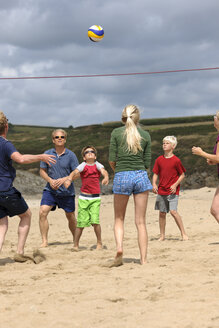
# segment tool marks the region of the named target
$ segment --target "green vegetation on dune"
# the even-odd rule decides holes
[[[142,119],[141,118],[140,123],[144,125],[148,125],[173,124],[180,124],[191,123],[204,122],[208,122],[213,120],[213,115],[209,115],[207,116],[199,116],[181,117],[176,117],[153,119]]]
[[[150,119],[142,119],[140,122],[142,127],[150,133],[152,141],[152,166],[157,157],[162,154],[162,140],[165,135],[174,135],[178,138],[178,143],[175,154],[179,156],[189,175],[195,172],[200,172],[205,171],[210,175],[216,175],[216,168],[213,166],[208,166],[205,160],[197,156],[192,155],[191,151],[192,145],[200,146],[208,152],[212,152],[217,133],[213,125],[213,116],[197,116],[197,117]],[[116,127],[122,126],[121,122],[107,122],[102,124],[96,125],[83,126],[75,128],[70,127],[64,129],[68,132],[68,137],[66,147],[74,151],[81,162],[81,149],[87,145],[94,145],[98,151],[98,158],[105,166],[108,171],[112,173],[108,163],[108,149],[112,130]],[[12,141],[20,153],[31,153],[35,154],[44,152],[45,150],[53,147],[51,139],[51,132],[56,128],[52,127],[14,125],[10,124],[8,139]],[[27,169],[40,167],[38,162],[30,165],[16,166],[18,168]]]

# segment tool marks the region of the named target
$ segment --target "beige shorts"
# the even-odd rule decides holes
[[[177,210],[179,195],[172,194],[170,195],[157,195],[155,206],[155,210],[160,210],[158,211],[163,212],[167,213],[172,210],[178,211]]]

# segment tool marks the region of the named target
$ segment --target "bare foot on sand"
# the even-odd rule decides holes
[[[117,252],[115,259],[113,261],[109,262],[107,266],[110,268],[114,267],[118,267],[122,265],[123,265],[123,253],[121,252]]]
[[[102,250],[103,246],[102,248],[102,243],[97,243],[96,250]]]
[[[143,265],[147,263],[146,259],[142,260],[140,260],[140,264]]]
[[[189,237],[187,235],[183,235],[182,238],[183,241],[185,241],[189,240]]]
[[[48,242],[46,240],[45,242],[42,242],[41,246],[40,244],[40,248],[43,248],[48,247]]]
[[[79,247],[77,246],[73,246],[72,251],[73,252],[78,252],[79,251]]]
[[[159,236],[161,237],[157,240],[160,241],[164,241],[165,240],[165,236]]]

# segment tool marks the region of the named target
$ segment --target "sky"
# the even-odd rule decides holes
[[[134,0],[78,0],[0,0],[0,78],[61,76],[151,72],[219,67],[219,21],[218,17],[219,7],[219,0]],[[39,125],[61,127],[88,125],[120,120],[122,109],[128,104],[134,104],[140,107],[141,118],[160,118],[178,116],[212,115],[218,110],[219,84],[219,70],[199,71],[144,75],[43,79],[28,79],[22,80],[10,79],[0,80],[0,108],[6,115],[12,124]],[[105,37],[99,42],[91,42],[87,35],[88,28],[94,24],[104,27]]]

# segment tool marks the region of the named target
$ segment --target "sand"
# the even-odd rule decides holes
[[[92,226],[84,230],[81,240],[80,252],[72,252],[72,238],[67,226],[67,221],[62,210],[57,210],[49,215],[50,228],[49,235],[49,247],[40,250],[46,255],[46,260],[38,264],[31,261],[20,263],[14,262],[13,258],[16,248],[17,238],[16,234],[18,218],[11,218],[9,222],[9,228],[0,258],[0,323],[2,328],[33,328],[37,327],[58,328],[86,327],[107,328],[139,327],[158,328],[219,328],[219,282],[218,275],[219,263],[219,226],[210,214],[209,209],[215,189],[203,188],[198,190],[187,190],[181,192],[178,210],[182,217],[186,231],[190,237],[190,241],[182,241],[177,227],[171,216],[167,216],[167,239],[163,242],[159,242],[158,213],[154,208],[155,196],[150,193],[147,215],[147,225],[149,237],[148,263],[142,267],[139,263],[139,254],[136,236],[136,230],[133,219],[133,201],[131,197],[128,207],[125,225],[124,256],[124,265],[116,268],[108,268],[103,266],[109,259],[113,259],[115,252],[115,247],[113,231],[113,217],[112,196],[102,196],[101,221],[104,250],[95,250],[95,238]],[[26,254],[32,255],[34,250],[38,248],[41,242],[38,225],[38,214],[40,198],[32,198],[27,201],[33,213],[31,230],[26,245]]]

